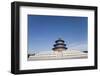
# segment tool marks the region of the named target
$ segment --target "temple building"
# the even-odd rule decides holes
[[[59,59],[73,59],[84,58],[88,58],[88,53],[83,52],[78,50],[72,49],[68,49],[70,48],[66,47],[66,44],[64,40],[60,38],[56,40],[53,46],[54,47],[50,49],[53,49],[50,51],[46,50],[48,51],[43,51],[39,53],[32,54],[28,55],[28,60],[31,60],[29,61],[34,60],[46,60]]]
[[[54,48],[51,50],[56,51],[57,51],[61,52],[66,50],[67,48],[65,42],[64,44],[64,39],[63,41],[60,37],[59,39],[55,41]]]

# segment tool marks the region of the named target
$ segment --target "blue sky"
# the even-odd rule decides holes
[[[69,16],[57,16],[41,15],[28,15],[28,53],[36,52],[45,51],[52,51],[53,45],[56,39],[61,38],[66,41],[64,42],[66,43],[68,48],[71,49],[83,50],[87,50],[87,35],[88,27],[87,29],[88,25],[87,27],[88,18],[86,17]]]

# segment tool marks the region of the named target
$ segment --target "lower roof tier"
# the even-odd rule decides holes
[[[64,49],[65,50],[69,48],[63,47],[54,47],[56,48],[52,48],[52,50],[60,49]]]

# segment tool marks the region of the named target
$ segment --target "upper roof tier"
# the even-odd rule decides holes
[[[64,43],[64,39],[63,41],[60,37],[59,39],[54,42],[57,43]]]

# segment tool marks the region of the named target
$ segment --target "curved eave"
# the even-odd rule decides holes
[[[61,45],[66,46],[66,44],[58,43],[60,44],[55,44],[52,46],[57,47],[55,46]]]
[[[60,49],[61,48],[66,50],[68,48],[64,47],[54,47],[56,48],[52,48],[52,50]]]
[[[63,42],[64,44],[64,40],[57,40],[54,42],[58,43],[59,42]]]

